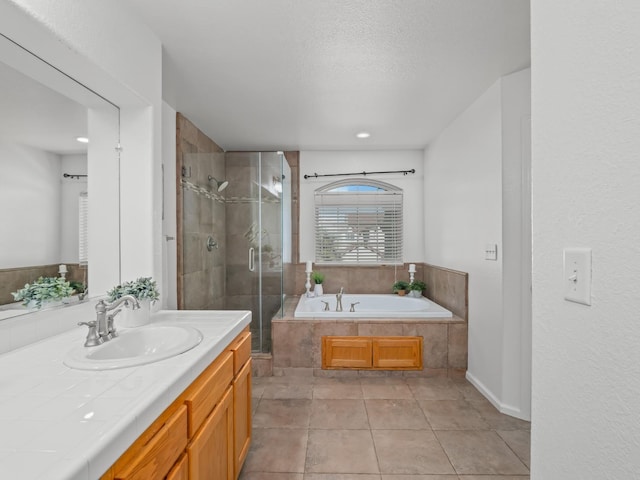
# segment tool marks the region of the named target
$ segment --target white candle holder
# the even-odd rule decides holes
[[[312,271],[311,270],[307,268],[305,272],[306,274],[306,281],[305,285],[306,289],[306,294],[305,292],[306,297],[311,297],[312,295],[310,290],[311,286],[311,282],[310,279]]]
[[[408,269],[410,280],[410,284],[413,283],[416,270],[416,268],[415,264],[410,264]]]

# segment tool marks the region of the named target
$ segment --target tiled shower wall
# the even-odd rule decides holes
[[[177,188],[178,309],[255,309],[258,284],[239,274],[246,272],[248,255],[245,235],[247,228],[242,226],[240,220],[251,204],[227,201],[232,198],[239,198],[250,192],[242,189],[250,188],[248,152],[226,152],[178,112],[177,117],[177,172],[181,172],[184,166],[185,175],[178,175]],[[292,260],[298,262],[298,224],[299,152],[286,152],[285,156],[291,168],[292,208]],[[265,311],[278,310],[280,302],[280,279],[275,273],[263,278]],[[294,293],[294,266],[288,262],[284,266],[284,291],[290,295]],[[208,180],[208,174],[220,181],[229,180],[229,186],[222,192],[218,192]],[[220,247],[210,252],[206,248],[207,236],[212,236]],[[262,214],[268,216],[279,211],[279,205],[268,205]],[[269,271],[269,261],[265,256],[263,268]],[[272,315],[266,315],[269,322]]]
[[[225,293],[226,219],[224,197],[225,191],[219,192],[208,179],[209,174],[221,181],[226,178],[224,151],[179,112],[177,118],[177,213],[178,309],[223,309]],[[217,242],[218,248],[209,252],[205,246],[209,235]]]
[[[284,282],[284,292],[286,296],[296,295],[295,283],[296,275],[296,265],[299,261],[299,191],[300,181],[299,152],[294,151],[290,152],[285,152],[285,157],[291,170],[291,219],[292,249],[291,261],[284,264],[283,278]]]

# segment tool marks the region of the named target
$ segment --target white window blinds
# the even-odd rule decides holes
[[[315,262],[320,263],[361,264],[398,264],[403,262],[403,198],[402,191],[395,189],[391,191],[380,189],[380,182],[376,182],[373,191],[350,191],[349,185],[332,189],[328,187],[315,193]]]

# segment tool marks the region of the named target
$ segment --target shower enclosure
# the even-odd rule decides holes
[[[289,165],[281,152],[223,152],[217,153],[186,153],[183,157],[180,185],[182,192],[182,246],[181,250],[182,262],[178,261],[178,306],[183,309],[252,310],[251,328],[253,340],[252,348],[254,352],[268,353],[271,349],[271,319],[281,308],[283,300],[283,270],[285,263],[291,263],[291,178]]]

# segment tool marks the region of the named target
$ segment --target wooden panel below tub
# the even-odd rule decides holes
[[[394,370],[422,370],[423,366],[422,359],[422,337],[416,336],[381,337],[359,336],[322,336],[322,369],[329,369]]]

